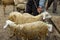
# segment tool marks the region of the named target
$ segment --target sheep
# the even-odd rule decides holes
[[[20,11],[25,11],[27,0],[14,0],[15,7],[17,8],[17,11],[22,12]]]
[[[17,24],[19,24],[30,23],[38,21],[41,21],[47,17],[44,16],[48,13],[46,12],[44,12],[36,16],[31,15],[28,13],[24,13],[22,14],[18,12],[14,12],[10,13],[10,14],[8,19],[16,23]],[[14,28],[11,28],[12,31],[13,29],[13,33],[14,31],[13,36],[14,34],[15,33],[17,33]],[[49,16],[48,17],[49,19]],[[27,21],[27,19],[28,19],[28,20]]]
[[[20,37],[24,37],[26,39],[31,40],[35,37],[39,37],[40,39],[41,40],[45,40],[46,34],[48,33],[48,29],[51,33],[52,29],[52,25],[50,24],[45,23],[41,21],[33,22],[31,23],[19,24],[18,25],[13,22],[9,20],[7,20],[6,22],[6,26],[5,24],[4,28],[8,27],[12,28],[16,29],[16,35],[18,35]],[[8,26],[8,25],[9,25],[10,26]]]
[[[22,4],[20,3],[25,3],[25,0],[14,0],[15,5]]]
[[[19,4],[15,7],[21,9],[22,10],[23,9],[24,11],[26,4]]]
[[[14,2],[14,0],[2,0],[2,3],[5,5],[13,4]]]
[[[6,5],[9,5],[14,4],[14,0],[1,0],[2,3],[4,7],[3,6],[4,11],[4,15],[5,15],[5,11]]]
[[[23,18],[22,14],[18,12],[14,12],[10,13],[10,15],[8,17],[8,19],[16,23],[17,24],[22,24],[22,19],[23,21],[22,17]]]
[[[31,22],[40,21],[44,20],[48,17],[48,18],[51,18],[51,16],[49,17],[49,16],[46,17],[45,15],[48,15],[47,12],[44,12],[36,16],[31,15],[28,13],[24,13],[22,14],[18,12],[14,12],[10,13],[10,14],[8,19],[16,23],[17,24],[30,23]]]

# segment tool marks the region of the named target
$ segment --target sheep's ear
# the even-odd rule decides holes
[[[14,23],[16,19],[16,15],[13,15],[12,20]]]
[[[13,15],[9,16],[9,20],[10,20],[14,22],[15,22],[16,18],[16,15],[11,16]]]

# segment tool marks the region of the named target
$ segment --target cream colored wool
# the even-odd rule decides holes
[[[19,36],[19,37],[24,37],[26,39],[28,38],[28,39],[31,39],[37,36],[42,38],[42,40],[44,39],[48,31],[48,28],[47,29],[48,25],[45,23],[39,20],[44,20],[42,19],[43,18],[43,14],[40,14],[36,16],[33,16],[27,13],[22,14],[22,13],[19,13],[19,12],[12,12],[12,13],[10,13],[10,15],[9,15],[9,20],[11,20],[12,22],[15,22],[16,24],[14,24],[14,23],[12,24],[12,23],[10,23],[12,26],[10,27],[11,28],[11,31],[13,29],[14,34],[15,33],[15,35]],[[16,24],[18,24],[16,25]],[[19,36],[20,35],[20,36]]]
[[[27,0],[14,0],[14,2],[16,6],[16,8],[19,8],[23,10],[27,7],[26,6]]]
[[[42,14],[35,16],[33,16],[27,13],[24,13],[23,16],[23,20],[24,18],[23,23],[29,23],[37,21],[42,21],[43,20],[42,17],[43,19]]]
[[[15,35],[17,35],[19,37],[23,37],[27,39],[28,38],[29,39],[33,39],[34,37],[38,37],[44,39],[46,35],[48,32],[48,25],[45,23],[41,21],[37,21],[37,22],[28,23],[24,24],[17,24],[19,25],[14,24],[9,27],[16,29],[15,30]]]
[[[6,6],[6,4],[10,4],[14,3],[14,0],[2,0],[2,1]]]
[[[25,0],[14,0],[15,5],[25,3],[27,1]]]
[[[19,4],[15,7],[22,9],[25,9],[26,5],[27,4]]]
[[[37,21],[41,21],[42,19],[42,14],[41,14],[37,16],[33,16],[28,13],[20,14],[22,13],[16,12],[12,12],[11,14],[10,12],[9,19],[10,20],[16,23],[17,24],[29,23]]]
[[[23,17],[21,13],[17,12],[14,12],[10,13],[10,14],[8,19],[16,23],[17,24],[22,24],[23,18],[22,20]]]
[[[9,19],[10,20],[16,23],[16,24],[20,24],[29,23],[37,21],[42,20],[42,15],[34,16],[31,15],[27,13],[22,14],[18,12],[12,12],[11,14],[10,12]],[[11,31],[13,29],[13,33],[18,34],[16,35],[21,34],[19,33],[16,32],[18,31],[13,28],[11,28]],[[20,33],[22,33],[20,37],[24,35],[22,32]],[[25,38],[25,37],[24,36],[24,38]]]

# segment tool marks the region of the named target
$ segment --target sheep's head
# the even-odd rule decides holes
[[[8,19],[14,22],[16,21],[16,15],[10,15]]]
[[[9,15],[8,19],[14,22],[16,21],[16,16],[20,14],[19,12],[11,12]]]
[[[7,20],[5,26],[3,28],[5,29],[6,28],[10,26],[10,27],[16,26],[17,25],[13,22],[9,20]],[[9,25],[9,26],[8,26],[8,25]]]
[[[51,18],[51,15],[46,11],[45,11],[41,13],[43,17],[43,20]]]
[[[16,24],[20,23],[20,20],[22,20],[22,14],[18,12],[13,12],[11,13],[10,14],[8,20],[10,20],[16,23]]]

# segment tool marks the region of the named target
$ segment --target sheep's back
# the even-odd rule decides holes
[[[48,31],[47,25],[45,23],[41,22],[37,21],[39,22],[32,23],[22,24],[21,27],[16,28],[19,30],[17,31],[22,30],[19,32],[23,32],[20,34],[22,35],[22,33],[27,36],[28,38],[32,38],[38,36],[46,35]],[[23,26],[23,28],[21,30],[20,28]]]
[[[6,4],[4,5],[9,4],[7,5],[12,4],[14,3],[14,0],[2,0],[3,4]]]

